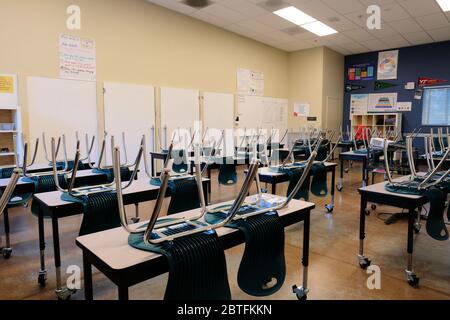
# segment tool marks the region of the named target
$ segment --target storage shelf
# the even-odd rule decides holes
[[[16,154],[14,152],[2,153],[0,151],[0,157],[13,156]]]
[[[17,131],[15,130],[0,130],[0,133],[17,133]]]

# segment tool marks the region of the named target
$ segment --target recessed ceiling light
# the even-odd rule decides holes
[[[337,33],[337,31],[323,23],[319,21],[315,21],[317,22],[308,23],[308,24],[301,25],[301,27],[319,36],[325,36]]]
[[[300,25],[301,25],[317,21],[316,19],[312,17],[300,10],[293,6],[292,6],[276,11],[273,13],[295,24]]]
[[[450,0],[436,0],[444,12],[446,12],[450,11]]]

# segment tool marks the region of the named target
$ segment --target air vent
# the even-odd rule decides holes
[[[302,28],[295,26],[296,27],[291,27],[286,29],[280,30],[283,32],[291,36],[294,36],[299,34],[305,32]]]
[[[266,10],[270,12],[273,12],[287,7],[291,5],[280,0],[268,0],[263,2],[257,4],[257,5]]]
[[[213,2],[209,0],[184,0],[181,2],[191,7],[198,9],[204,8],[212,4],[213,4]]]

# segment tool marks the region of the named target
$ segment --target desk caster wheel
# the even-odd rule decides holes
[[[304,289],[306,288],[300,287],[300,288],[295,285],[293,287],[293,293],[295,293],[298,300],[301,301],[305,301],[307,300],[307,296],[309,292],[309,289]]]
[[[377,209],[377,205],[376,204],[372,204],[371,207],[372,210],[376,210]]]
[[[408,274],[407,277],[407,281],[410,286],[414,288],[418,288],[419,284],[419,280],[421,279],[414,274]]]
[[[140,222],[140,218],[136,217],[135,218],[131,218],[131,221],[134,223],[139,223]]]
[[[334,209],[334,206],[331,204],[327,204],[325,207],[328,213],[332,213]]]
[[[268,193],[268,189],[266,188],[261,188],[261,192],[264,193]]]
[[[44,271],[40,271],[39,273],[38,280],[38,284],[42,287],[44,287],[46,284],[47,276],[47,272],[45,269]]]
[[[414,225],[414,230],[415,234],[419,234],[421,229],[421,224],[417,223],[415,224]]]
[[[359,260],[359,264],[362,269],[366,270],[371,264],[371,260],[367,259],[369,258],[364,257],[360,257]]]
[[[365,214],[366,216],[370,216],[371,212],[370,210],[366,209],[365,210]]]
[[[71,299],[72,295],[76,293],[76,290],[74,289],[62,288],[63,289],[59,289],[55,290],[55,292],[59,301],[67,301]]]
[[[6,260],[10,259],[12,254],[12,248],[3,248],[2,251],[3,258]]]
[[[336,187],[339,192],[342,192],[343,188],[343,186],[339,185]]]

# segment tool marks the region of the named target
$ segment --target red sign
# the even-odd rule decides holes
[[[419,78],[418,82],[421,87],[433,85],[440,84],[447,82],[447,80],[438,79],[425,77],[419,77]]]

